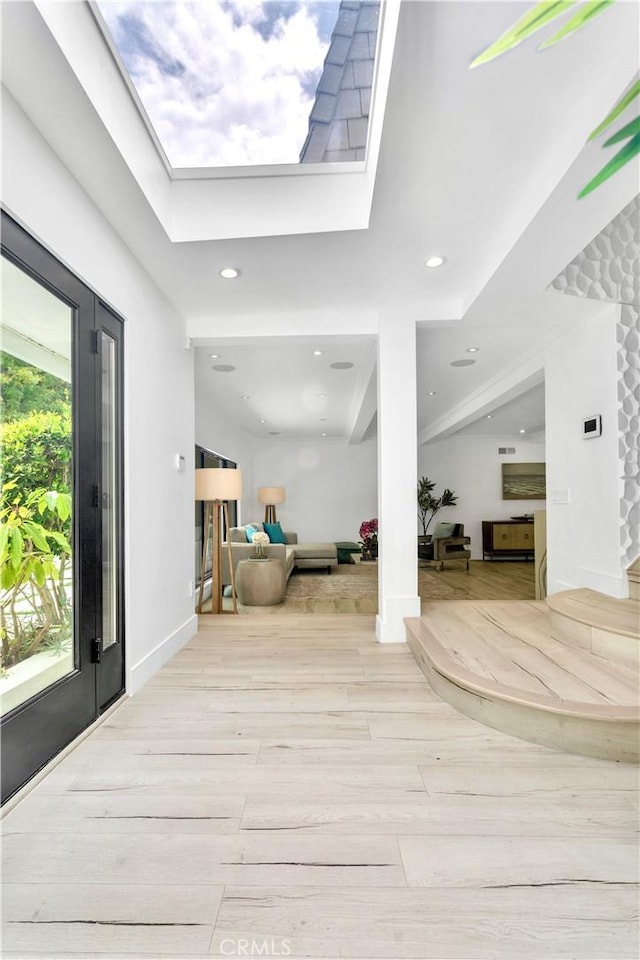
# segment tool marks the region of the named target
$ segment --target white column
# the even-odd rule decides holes
[[[420,599],[417,592],[417,522],[416,518],[417,454],[416,335],[415,323],[411,320],[395,320],[390,317],[380,317],[378,332],[378,490],[379,556],[378,615],[376,621],[376,637],[381,642],[405,642],[404,618],[420,616]]]

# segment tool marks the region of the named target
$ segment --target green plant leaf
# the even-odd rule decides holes
[[[1,584],[3,589],[6,590],[10,589],[16,581],[17,573],[10,564],[3,565],[1,576]]]
[[[23,528],[24,532],[38,549],[50,553],[50,547],[47,540],[47,534],[41,526],[31,521],[25,521],[23,524]]]
[[[604,142],[603,146],[607,147],[640,133],[640,116],[636,117],[622,128],[619,131]]]
[[[545,1],[537,4],[520,18],[514,25],[469,64],[471,68],[484,64],[512,49],[548,23],[558,17],[574,4],[576,0],[553,0],[549,2]]]
[[[10,560],[12,568],[17,571],[22,561],[23,553],[23,537],[20,528],[16,527],[11,531],[10,554]]]
[[[71,497],[65,493],[59,493],[56,505],[56,512],[62,521],[68,519],[71,513]]]
[[[37,584],[42,587],[46,581],[46,574],[42,564],[34,565],[33,572],[33,576]]]
[[[38,506],[41,514],[47,509],[54,511],[56,510],[57,502],[59,495],[56,491],[51,490],[44,493],[44,495],[40,498]]]
[[[588,139],[591,140],[600,135],[626,108],[632,101],[636,97],[640,95],[640,80],[637,80],[632,86],[617,102],[609,113],[599,125],[593,130]]]
[[[599,172],[578,194],[578,199],[587,195],[603,183],[640,152],[640,134],[636,134],[628,142]]]
[[[597,2],[588,2],[582,5],[557,33],[540,45],[538,49],[543,50],[549,48],[573,33],[589,22],[612,4],[616,0],[597,0]]]
[[[58,532],[54,531],[47,531],[48,538],[54,540],[67,554],[71,555],[72,549],[70,544],[67,538],[62,534]]]
[[[42,565],[47,575],[51,580],[55,581],[59,581],[59,572],[57,567],[53,560],[45,560]]]
[[[9,528],[7,524],[3,523],[0,527],[0,563],[4,562],[7,555],[7,550],[9,534]]]

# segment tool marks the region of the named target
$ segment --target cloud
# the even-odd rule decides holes
[[[173,2],[100,2],[100,9],[172,166],[213,166],[255,164],[296,163],[308,129],[308,120],[339,4],[331,0],[309,3],[292,0],[207,0]]]

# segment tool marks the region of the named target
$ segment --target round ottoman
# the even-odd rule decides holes
[[[271,559],[262,561],[243,560],[238,562],[236,569],[236,589],[239,602],[246,606],[266,606],[281,603],[284,597],[286,588],[286,582],[284,562],[280,560]]]

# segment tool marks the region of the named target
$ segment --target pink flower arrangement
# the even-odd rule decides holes
[[[376,517],[372,519],[364,522],[360,525],[359,534],[365,544],[377,539],[378,529],[378,521]]]
[[[376,517],[372,519],[365,521],[360,525],[359,533],[362,540],[361,561],[373,561],[377,560],[378,552],[378,521]]]

